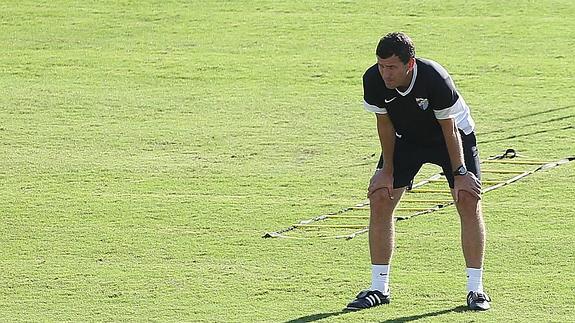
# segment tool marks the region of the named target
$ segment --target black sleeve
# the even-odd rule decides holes
[[[383,108],[379,102],[376,87],[375,81],[373,75],[373,67],[372,67],[366,71],[363,76],[363,93],[364,91],[363,97],[364,101],[371,105],[374,105]]]
[[[434,76],[430,83],[431,85],[431,92],[429,98],[431,107],[435,110],[441,110],[449,108],[455,104],[459,98],[459,95],[450,76],[446,72],[441,74],[438,70]]]

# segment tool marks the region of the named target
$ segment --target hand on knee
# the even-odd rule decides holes
[[[462,205],[477,204],[480,199],[474,194],[464,190],[460,190],[456,193],[458,194],[456,201],[457,205]]]
[[[393,201],[392,197],[393,192],[389,192],[387,188],[382,188],[377,190],[370,194],[369,198],[370,202],[371,205],[376,204],[384,204],[389,203]]]

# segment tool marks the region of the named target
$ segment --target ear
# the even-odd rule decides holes
[[[415,65],[415,58],[410,58],[407,65],[408,65],[408,71],[412,71]]]

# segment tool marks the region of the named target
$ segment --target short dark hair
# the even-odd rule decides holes
[[[381,58],[385,59],[390,57],[394,55],[398,56],[403,63],[407,64],[410,58],[415,58],[415,48],[413,43],[409,36],[404,33],[400,32],[393,32],[388,34],[381,38],[378,44],[376,51],[376,55]]]

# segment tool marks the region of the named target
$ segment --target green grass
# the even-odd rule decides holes
[[[370,279],[366,234],[350,241],[312,239],[300,241],[261,238],[263,233],[362,201],[378,150],[374,118],[362,109],[361,75],[374,61],[374,47],[383,33],[404,30],[415,40],[418,56],[436,59],[449,69],[477,120],[482,158],[512,147],[529,157],[552,159],[573,155],[573,126],[575,111],[573,90],[575,6],[570,0],[538,1],[354,1],[2,1],[0,10],[0,183],[2,189],[0,239],[0,319],[7,321],[211,321],[231,322],[311,320],[338,321],[575,321],[574,224],[572,214],[575,174],[573,163],[536,175],[485,196],[484,208],[488,230],[485,283],[493,299],[493,310],[484,314],[460,311],[465,292],[464,266],[459,245],[459,223],[453,208],[398,223],[397,248],[392,269],[393,305],[345,315],[339,311]]]

